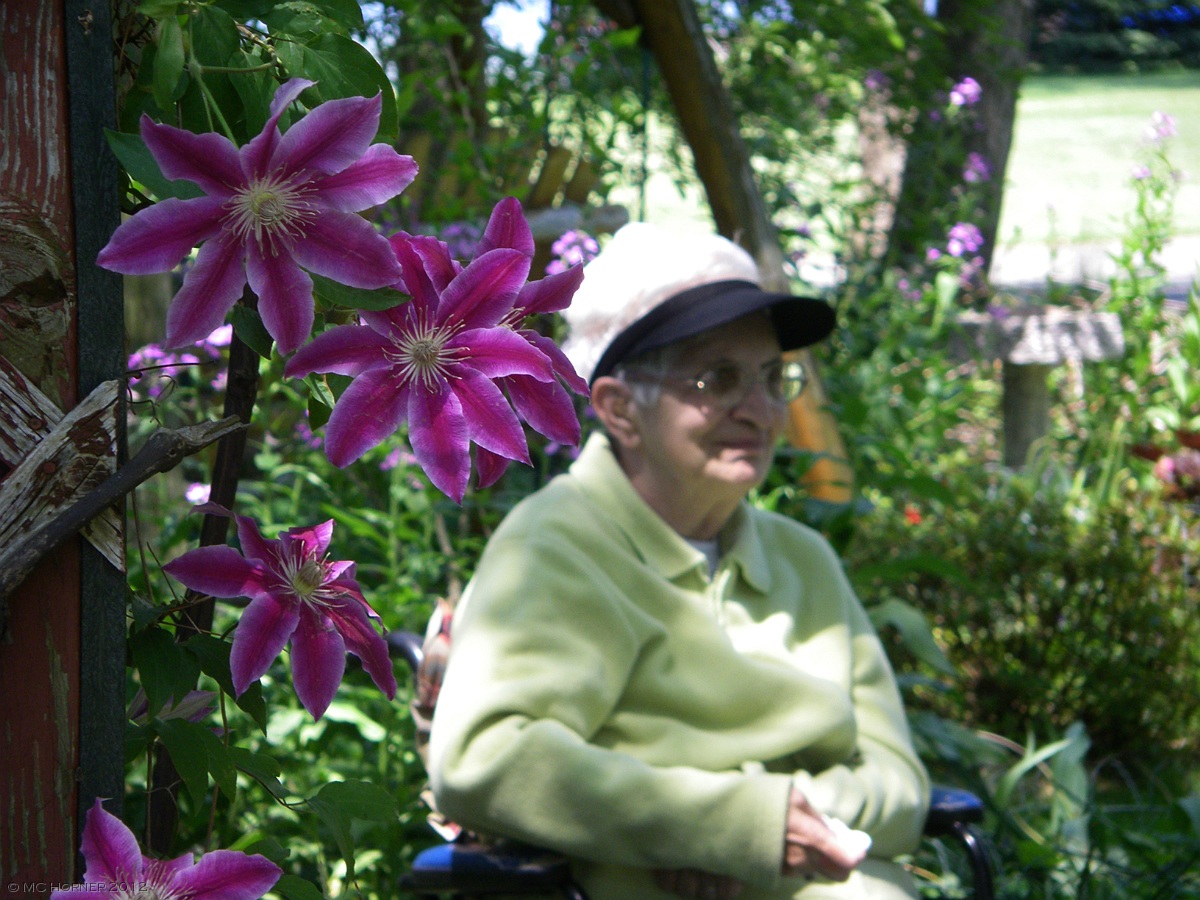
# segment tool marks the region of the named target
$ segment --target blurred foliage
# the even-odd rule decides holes
[[[1055,375],[1055,427],[1039,464],[1023,474],[1001,471],[998,460],[999,377],[988,363],[952,353],[956,313],[997,303],[961,235],[978,209],[961,137],[974,121],[925,46],[936,25],[915,2],[742,0],[699,4],[800,285],[838,285],[839,337],[814,353],[853,462],[859,498],[845,508],[814,502],[801,486],[811,455],[788,451],[756,500],[825,530],[843,555],[901,671],[921,752],[939,777],[975,788],[989,803],[987,827],[1002,857],[1002,897],[1187,897],[1200,853],[1200,806],[1183,762],[1196,751],[1198,638],[1189,607],[1197,592],[1196,509],[1164,498],[1149,461],[1129,454],[1136,442],[1165,442],[1199,415],[1186,362],[1200,357],[1200,308],[1194,296],[1184,316],[1164,301],[1157,257],[1170,233],[1171,167],[1153,158],[1105,306],[1136,323],[1125,359]],[[649,154],[668,160],[681,184],[692,179],[685,145],[668,126],[661,147],[648,147],[647,116],[670,123],[669,103],[634,30],[620,28],[582,0],[552,3],[546,33],[532,57],[498,46],[480,27],[494,3],[391,0],[364,22],[358,3],[222,0],[202,5],[159,2],[126,9],[121,21],[122,133],[113,145],[131,173],[130,203],[177,190],[147,167],[135,124],[141,111],[198,130],[224,130],[240,141],[260,129],[276,78],[321,72],[320,98],[385,90],[387,134],[423,163],[418,184],[383,213],[382,225],[470,238],[499,195],[518,193],[551,142],[583,149],[600,168],[602,189],[639,183]],[[424,774],[413,749],[406,670],[392,704],[353,666],[326,717],[313,723],[295,699],[285,659],[235,704],[220,641],[168,640],[188,601],[159,572],[161,564],[196,543],[200,519],[185,510],[203,495],[213,460],[204,454],[137,490],[132,511],[129,702],[140,688],[157,703],[192,681],[220,696],[204,726],[159,713],[129,727],[127,816],[137,832],[156,746],[170,749],[184,777],[177,847],[226,846],[266,853],[286,868],[281,895],[390,897],[408,860],[436,838],[423,822]],[[262,360],[260,394],[236,511],[256,518],[266,532],[334,519],[333,559],[357,559],[360,584],[389,629],[421,629],[439,597],[453,596],[503,513],[570,462],[570,451],[531,444],[535,459],[458,507],[438,495],[409,458],[403,432],[344,471],[327,463],[305,389],[282,380],[279,358]],[[131,446],[156,423],[178,425],[219,415],[227,351],[219,341],[170,357],[152,347],[136,357]],[[938,159],[912,227],[920,252],[901,260],[880,257],[880,203],[888,191],[863,164],[868,130],[903,139],[918,121]],[[913,861],[954,895],[955,860],[936,843]],[[238,620],[236,603],[219,606],[214,638],[226,638]],[[1068,286],[1047,285],[1050,296],[1077,296]],[[326,322],[344,313],[326,303]]]
[[[1200,66],[1200,5],[1172,0],[1038,0],[1036,8],[1037,26],[1031,48],[1033,59],[1038,66],[1049,71],[1105,72],[1114,71],[1144,71],[1180,65],[1192,68]]]

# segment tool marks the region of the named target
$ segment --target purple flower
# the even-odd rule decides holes
[[[580,267],[525,286],[534,244],[518,202],[510,198],[496,206],[472,262],[464,267],[450,257],[447,246],[436,238],[399,233],[391,239],[404,273],[401,285],[412,301],[381,312],[360,311],[361,324],[331,328],[297,353],[284,370],[289,377],[328,371],[355,377],[336,404],[327,425],[326,450],[333,464],[344,467],[387,438],[406,420],[414,456],[436,487],[458,502],[464,497],[471,470],[470,443],[477,445],[481,484],[490,483],[511,459],[529,463],[528,447],[515,408],[537,430],[556,440],[569,439],[570,428],[564,417],[570,402],[556,378],[568,379],[574,388],[586,388],[553,342],[531,332],[519,332],[513,327],[528,313],[553,311],[567,305],[583,274]],[[512,405],[495,380],[509,389]]]
[[[347,650],[357,656],[375,683],[390,699],[395,696],[396,684],[386,643],[370,622],[379,617],[364,599],[354,575],[354,562],[332,562],[326,557],[333,527],[332,519],[313,527],[289,529],[276,540],[264,539],[253,519],[239,515],[236,519],[242,554],[226,546],[201,547],[186,553],[164,566],[164,570],[190,589],[216,597],[249,597],[251,601],[238,622],[231,649],[230,666],[235,690],[239,696],[264,673],[289,641],[295,690],[303,706],[318,720],[324,713],[343,678]]]
[[[891,84],[891,79],[883,71],[876,69],[872,69],[867,72],[863,83],[867,91],[874,93],[880,93],[888,89]]]
[[[202,690],[192,690],[185,695],[183,700],[177,703],[172,695],[154,717],[161,720],[177,718],[197,723],[211,715],[217,708],[215,692]],[[143,689],[139,688],[129,706],[125,715],[137,724],[144,725],[149,722],[149,701]]]
[[[190,504],[197,505],[207,503],[210,498],[211,492],[211,486],[203,483],[190,483],[185,491],[185,498]]]
[[[989,181],[991,177],[991,167],[986,157],[977,152],[972,152],[967,155],[964,167],[963,178],[967,183],[977,183]]]
[[[556,258],[549,263],[545,273],[552,275],[559,274],[572,267],[585,264],[599,255],[599,246],[595,239],[583,231],[569,230],[556,240],[551,247],[551,252]]]
[[[264,326],[285,355],[295,350],[310,334],[314,316],[312,281],[305,269],[346,285],[374,289],[394,283],[400,271],[386,240],[358,212],[394,197],[412,182],[418,166],[385,144],[370,145],[378,127],[383,97],[338,99],[321,104],[283,135],[277,125],[283,111],[313,82],[294,78],[277,89],[264,130],[241,149],[217,133],[196,134],[141,118],[142,137],[167,178],[193,180],[206,196],[184,200],[172,198],[156,203],[120,225],[97,259],[99,265],[128,275],[171,271],[197,243],[203,246],[167,313],[166,345],[174,348],[199,341],[221,324],[248,282],[256,294]]]
[[[52,891],[51,900],[80,894],[89,895],[99,892],[121,898],[150,897],[180,900],[258,900],[276,884],[282,873],[279,867],[263,856],[228,850],[217,850],[202,855],[197,862],[189,852],[173,860],[156,860],[142,855],[134,834],[121,820],[104,810],[98,798],[87,815],[80,848],[87,867],[81,885]]]
[[[1151,123],[1146,132],[1147,139],[1156,143],[1160,143],[1177,135],[1177,126],[1174,117],[1169,114],[1156,110],[1151,117]]]
[[[959,107],[966,106],[972,106],[980,100],[982,93],[981,87],[977,81],[970,77],[966,77],[951,89],[949,97],[951,105]]]
[[[966,253],[973,253],[979,250],[983,244],[983,236],[979,229],[973,224],[960,222],[953,226],[948,234],[947,251],[952,256],[961,257]]]

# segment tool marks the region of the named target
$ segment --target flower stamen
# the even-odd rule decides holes
[[[396,369],[402,384],[406,384],[414,380],[419,381],[422,389],[430,390],[440,381],[454,376],[451,366],[462,358],[465,352],[462,348],[446,346],[461,326],[456,325],[445,325],[435,328],[423,323],[412,332],[393,337],[391,349],[384,351],[384,355]]]
[[[290,244],[293,240],[304,237],[308,223],[317,213],[306,197],[311,192],[306,183],[298,183],[271,174],[261,179],[253,181],[236,193],[226,205],[230,210],[229,225],[240,238],[247,240],[252,236],[261,248],[275,252],[279,244]]]

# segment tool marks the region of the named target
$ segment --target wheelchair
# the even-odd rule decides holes
[[[467,840],[451,840],[419,852],[400,882],[400,890],[419,898],[509,896],[557,896],[570,900],[589,900],[573,878],[566,858],[551,851],[514,842],[480,843]],[[994,893],[991,861],[978,824],[983,820],[983,801],[967,790],[935,785],[932,791],[930,809],[925,826],[926,837],[952,837],[962,845],[970,865],[973,900],[993,900]],[[416,685],[421,678],[425,639],[413,632],[401,631],[388,634],[389,652],[407,662]]]

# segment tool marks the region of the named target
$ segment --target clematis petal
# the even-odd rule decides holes
[[[255,681],[263,675],[282,651],[296,629],[300,618],[298,602],[291,598],[264,595],[254,599],[242,613],[234,634],[230,656],[230,666],[235,692],[239,696]]]
[[[547,337],[531,330],[522,330],[517,332],[530,342],[548,358],[555,373],[558,377],[564,380],[575,393],[586,396],[591,392],[587,382],[578,375],[570,361],[554,341]]]
[[[97,257],[97,264],[109,270],[131,275],[150,274],[171,271],[197,245],[220,233],[224,201],[218,197],[200,197],[187,200],[169,198],[142,210],[120,225]]]
[[[388,369],[365,372],[353,381],[336,403],[326,426],[326,450],[329,460],[339,467],[345,467],[394,433],[405,417],[409,403],[409,388],[398,385],[392,371]]]
[[[146,880],[164,885],[170,885],[177,876],[195,867],[195,859],[191,853],[185,853],[173,859],[166,860],[154,859],[143,856],[144,867],[143,875]]]
[[[247,179],[258,178],[265,174],[268,169],[281,137],[277,124],[284,111],[306,89],[313,86],[314,82],[299,78],[293,78],[281,85],[276,91],[269,108],[269,117],[261,132],[240,150],[240,157],[243,171]]]
[[[319,558],[324,556],[331,542],[334,520],[330,519],[322,523],[306,527],[300,527],[289,529],[281,538],[282,542],[286,544],[298,543],[302,546],[304,556]]]
[[[316,106],[282,136],[272,156],[270,166],[288,173],[313,170],[327,174],[341,172],[366,153],[377,133],[382,109],[382,93],[377,93],[374,98],[354,97],[331,100]]]
[[[397,689],[393,665],[388,654],[387,642],[371,623],[365,603],[346,597],[340,597],[331,601],[326,613],[343,638],[347,649],[361,660],[364,669],[388,699],[394,699]]]
[[[262,568],[249,560],[229,546],[207,546],[191,550],[164,565],[162,570],[190,589],[209,596],[226,598],[239,597],[257,597],[262,595],[269,585]]]
[[[281,355],[291,354],[305,342],[311,334],[314,318],[313,281],[287,254],[264,253],[255,241],[247,244],[246,274],[250,286],[258,296],[258,309],[266,330],[276,342]]]
[[[451,388],[461,403],[470,438],[477,444],[497,454],[528,464],[530,460],[524,432],[517,417],[505,396],[491,380],[466,366],[461,366],[450,381]]]
[[[507,197],[497,203],[491,214],[483,236],[476,249],[476,258],[492,250],[499,248],[515,249],[530,257],[534,255],[535,245],[531,230],[524,216],[520,202],[515,197]]]
[[[581,427],[573,404],[565,389],[557,382],[541,382],[526,376],[513,376],[505,381],[509,396],[521,417],[535,430],[548,438],[562,444],[577,445],[581,436]]]
[[[446,243],[434,237],[421,235],[409,238],[411,245],[420,259],[422,267],[439,294],[444,291],[463,268],[450,254],[449,247]]]
[[[486,488],[495,483],[504,473],[510,465],[511,460],[490,451],[483,447],[475,447],[475,462],[477,474],[476,484],[478,488]]]
[[[229,233],[223,233],[204,244],[198,255],[195,267],[185,276],[183,285],[170,305],[167,315],[165,344],[169,348],[176,348],[203,340],[224,322],[225,316],[240,298],[246,279],[243,261],[244,253],[241,241]]]
[[[282,874],[280,867],[263,856],[228,850],[215,850],[204,854],[192,868],[176,876],[173,887],[177,894],[190,900],[258,900],[276,884]]]
[[[567,307],[584,278],[584,267],[579,264],[566,270],[527,284],[521,289],[515,306],[527,315],[557,312]]]
[[[470,472],[469,440],[468,429],[459,400],[446,384],[440,383],[434,391],[412,390],[408,410],[410,443],[416,460],[436,487],[456,502],[461,503],[468,484]]]
[[[143,870],[141,850],[133,833],[119,818],[103,809],[101,800],[97,798],[88,812],[81,842],[81,850],[86,863],[84,883],[95,885],[129,880],[137,881]]]
[[[284,374],[288,377],[302,377],[313,372],[332,373],[354,376],[363,372],[389,365],[383,351],[392,345],[386,336],[371,328],[363,325],[341,325],[324,332],[309,343],[300,348],[285,366]]]
[[[426,268],[426,257],[431,257],[434,252],[433,247],[425,248],[422,253],[422,243],[429,240],[439,243],[434,239],[416,237],[402,232],[389,237],[389,242],[398,261],[402,274],[398,285],[411,296],[410,310],[404,314],[433,316],[438,308],[441,289]]]
[[[358,160],[337,174],[318,181],[316,185],[321,202],[335,209],[348,212],[356,212],[384,203],[401,193],[416,177],[418,166],[411,156],[401,155],[387,144],[375,144]]]
[[[442,322],[460,321],[476,328],[495,326],[511,312],[518,293],[529,273],[530,259],[518,251],[498,248],[478,257],[451,282],[442,294],[438,310],[438,319]]]
[[[273,565],[278,557],[279,541],[266,539],[262,535],[254,519],[247,516],[235,516],[239,542],[243,555],[248,559],[257,560],[266,565]]]
[[[409,304],[403,301],[410,299],[405,295],[397,291],[397,297],[402,298],[402,302],[393,307],[381,310],[358,310],[359,321],[368,326],[381,335],[390,338],[402,337],[412,325],[411,310],[406,308]]]
[[[325,616],[306,608],[300,616],[300,621],[292,640],[291,660],[294,686],[301,703],[315,719],[320,719],[335,694],[344,674],[346,646],[342,637]]]
[[[350,592],[361,599],[361,590],[354,579],[354,571],[355,563],[351,561],[335,561],[328,563],[327,569],[328,579],[331,583],[337,581],[339,588]]]
[[[349,286],[371,289],[393,285],[399,280],[401,268],[389,243],[370,223],[357,214],[327,210],[307,222],[304,236],[298,239],[292,249],[298,263],[313,272]]]
[[[186,179],[198,184],[206,193],[225,199],[246,183],[237,149],[229,139],[215,132],[198,134],[168,125],[156,123],[143,113],[140,129],[142,137],[165,177],[171,180]]]
[[[549,359],[523,336],[507,328],[469,329],[456,335],[450,344],[470,350],[468,365],[490,378],[521,374],[529,375],[542,381],[553,381],[555,376]]]

